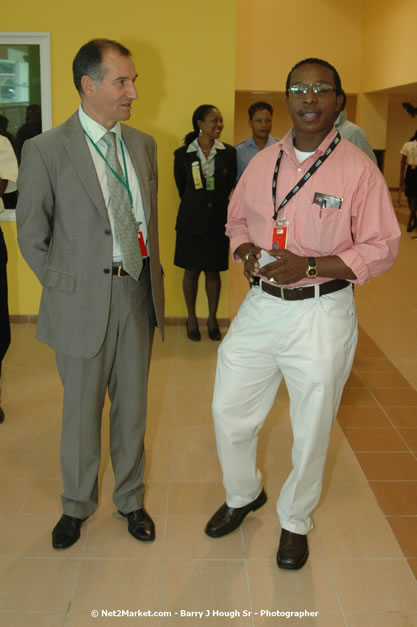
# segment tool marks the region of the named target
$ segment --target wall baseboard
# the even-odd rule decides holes
[[[10,314],[10,322],[14,324],[36,324],[38,319],[38,315],[32,314]],[[165,319],[165,326],[185,326],[186,321],[187,317],[176,317],[167,316]],[[229,326],[230,322],[230,318],[218,318],[219,327]],[[199,325],[204,325],[206,322],[206,318],[198,318]]]
[[[182,317],[167,316],[165,319],[165,326],[185,326],[187,318],[186,317]],[[218,318],[218,323],[221,327],[230,325],[230,318]],[[207,318],[203,318],[199,317],[198,320],[199,325],[204,326],[207,322]]]
[[[36,324],[38,319],[38,315],[36,314],[11,314],[10,317],[10,322],[14,324]]]

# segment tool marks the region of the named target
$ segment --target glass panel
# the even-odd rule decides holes
[[[52,127],[51,102],[50,63],[50,37],[48,32],[0,32],[0,134],[5,135],[11,142],[19,160],[24,141]],[[16,194],[5,194],[3,198],[6,209],[0,216],[0,221],[15,221]]]
[[[42,132],[42,106],[41,93],[40,44],[6,44],[0,43],[0,133],[8,137],[12,143],[19,161],[23,144],[25,140]]]

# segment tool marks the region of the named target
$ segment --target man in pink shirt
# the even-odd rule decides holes
[[[280,568],[294,570],[302,567],[308,559],[307,534],[313,525],[310,515],[318,503],[331,430],[353,362],[357,341],[357,324],[353,292],[353,283],[361,284],[391,268],[398,251],[400,232],[386,183],[378,168],[355,146],[340,136],[334,126],[335,115],[341,104],[343,92],[339,75],[334,67],[321,59],[306,59],[296,64],[288,75],[286,87],[287,104],[294,126],[283,139],[254,157],[242,176],[229,205],[227,231],[235,260],[243,261],[245,274],[252,286],[219,350],[213,405],[218,453],[223,472],[227,500],[207,523],[206,532],[210,537],[220,537],[238,528],[246,515],[262,506],[267,499],[256,463],[257,438],[284,376],[290,399],[290,415],[294,441],[292,451],[293,468],[282,489],[276,506],[282,531],[276,560]]]

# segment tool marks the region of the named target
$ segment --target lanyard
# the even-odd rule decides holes
[[[336,136],[325,152],[323,156],[318,158],[307,172],[290,191],[282,201],[279,207],[276,209],[276,203],[277,181],[283,151],[281,150],[278,156],[274,171],[272,186],[272,194],[274,210],[273,220],[276,221],[279,210],[283,208],[297,193],[307,181],[318,169],[331,154],[340,141],[341,137],[338,131]]]
[[[123,160],[123,164],[124,170],[125,180],[114,170],[105,157],[97,145],[92,139],[87,132],[83,128],[83,131],[88,138],[95,149],[100,156],[104,161],[106,165],[127,190],[129,197],[132,209],[133,209],[133,197],[130,189],[128,177],[126,161],[124,149],[122,141],[119,138]]]

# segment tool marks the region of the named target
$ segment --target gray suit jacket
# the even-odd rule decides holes
[[[113,243],[107,211],[96,172],[77,113],[56,128],[25,142],[18,180],[19,198],[16,210],[19,245],[23,255],[43,286],[38,322],[37,337],[58,351],[87,358],[96,355],[102,346],[106,331],[110,305],[112,280],[111,272]],[[158,233],[156,144],[152,137],[128,126],[122,125],[122,134],[139,179],[147,225],[153,303],[158,327],[163,335],[164,309],[164,294],[162,270],[159,257]]]

